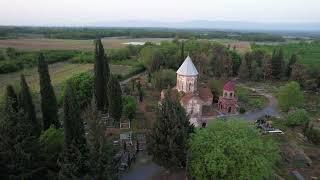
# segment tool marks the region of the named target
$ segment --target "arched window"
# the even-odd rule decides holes
[[[189,83],[189,91],[191,91],[191,83]]]
[[[233,93],[230,93],[230,97],[232,98],[233,97]]]
[[[224,96],[225,97],[227,97],[227,93],[225,91]]]

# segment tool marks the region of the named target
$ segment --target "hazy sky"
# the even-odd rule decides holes
[[[99,22],[130,20],[178,21],[199,20],[218,20],[237,21],[260,22],[320,22],[320,0],[156,0],[62,0],[0,0],[0,25],[84,25]]]

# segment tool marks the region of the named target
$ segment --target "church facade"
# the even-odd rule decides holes
[[[212,106],[213,100],[213,95],[210,88],[206,87],[198,87],[198,74],[199,74],[190,57],[188,55],[183,63],[177,71],[177,77],[176,86],[171,89],[177,91],[177,95],[179,100],[181,104],[185,109],[190,119],[189,118],[190,123],[197,127],[201,126],[204,123],[208,123],[203,120],[203,106]],[[161,95],[161,99],[163,99],[165,94],[165,90],[162,90]],[[222,100],[220,104],[226,105],[227,100]],[[232,110],[236,110],[236,108],[232,108]],[[227,88],[226,91],[227,94]]]

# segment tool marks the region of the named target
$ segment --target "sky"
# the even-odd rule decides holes
[[[221,21],[269,22],[274,23],[284,22],[289,23],[303,22],[307,23],[312,22],[320,23],[320,0],[156,0],[61,0],[0,0],[0,25],[59,25],[63,26],[72,25],[86,25],[96,23],[115,21],[140,20],[171,22],[178,22],[196,20]]]

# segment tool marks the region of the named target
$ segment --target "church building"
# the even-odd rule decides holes
[[[177,71],[177,77],[176,86],[172,89],[178,91],[180,102],[185,109],[190,118],[190,123],[197,127],[202,124],[202,112],[203,106],[212,106],[213,96],[209,87],[198,87],[198,72],[192,61],[190,57],[188,56],[180,67]],[[165,98],[164,97],[164,91],[161,91],[161,99]]]

